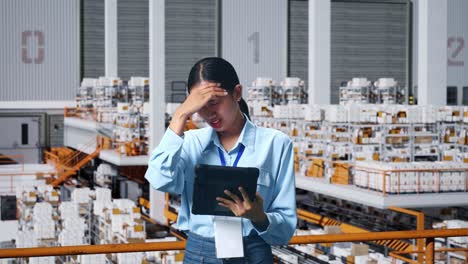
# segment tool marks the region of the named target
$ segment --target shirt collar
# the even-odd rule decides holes
[[[236,149],[241,143],[245,148],[250,148],[253,152],[255,149],[255,142],[256,126],[249,120],[245,114],[244,115],[246,121],[237,142],[232,150]],[[210,127],[211,131],[211,135],[210,140],[215,146],[222,148],[222,146],[217,135],[215,130],[214,129]],[[209,143],[205,146],[208,147]]]

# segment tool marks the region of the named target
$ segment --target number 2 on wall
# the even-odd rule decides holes
[[[464,66],[464,62],[461,56],[465,46],[465,41],[463,37],[449,37],[448,40],[447,44],[448,52],[448,62],[447,60],[448,66],[457,66],[461,67]]]

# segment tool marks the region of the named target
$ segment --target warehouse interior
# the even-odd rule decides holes
[[[294,143],[294,162],[298,224],[294,236],[288,245],[272,246],[275,263],[389,264],[394,263],[468,263],[468,11],[468,0],[161,0],[10,0],[0,2],[0,54],[2,87],[0,91],[0,263],[182,263],[187,235],[175,226],[181,202],[180,195],[155,191],[144,177],[152,151],[157,147],[175,111],[187,96],[187,77],[193,64],[204,57],[221,57],[232,63],[238,73],[253,124],[278,130],[288,135]],[[186,123],[186,130],[206,127],[207,123],[195,115]]]

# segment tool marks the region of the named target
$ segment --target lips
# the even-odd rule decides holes
[[[221,121],[218,119],[213,119],[207,122],[214,128],[218,128],[221,127]]]

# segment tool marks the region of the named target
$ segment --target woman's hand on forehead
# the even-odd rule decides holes
[[[224,89],[219,87],[219,83],[203,81],[193,87],[192,88],[188,97],[181,106],[184,113],[190,115],[198,111],[205,106],[208,102],[213,100],[217,100],[217,98],[226,96],[229,93]]]

